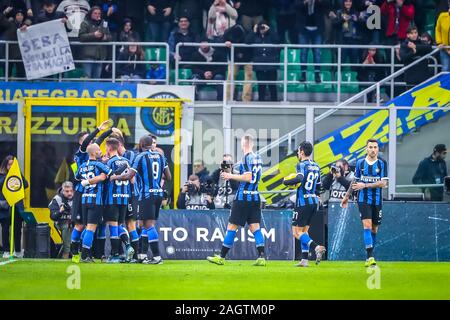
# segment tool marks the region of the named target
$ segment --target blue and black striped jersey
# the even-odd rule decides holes
[[[127,180],[123,181],[114,180],[116,181],[107,181],[107,189],[106,198],[105,204],[110,205],[128,205],[131,194],[131,190],[130,181]],[[129,160],[123,157],[117,155],[110,158],[106,164],[107,168],[108,167],[114,172],[118,169],[124,166],[130,168]]]
[[[135,159],[138,154],[133,150],[126,150],[124,154],[121,156],[129,160],[130,165],[131,164],[133,163]]]
[[[82,180],[91,179],[103,173],[109,176],[112,170],[100,161],[92,160],[88,160],[79,167],[76,175],[76,179],[80,181]],[[89,185],[83,188],[82,204],[88,204],[103,205],[103,196],[104,182],[102,182],[97,184]]]
[[[296,206],[301,207],[307,205],[317,205],[319,201],[316,194],[318,187],[320,184],[320,168],[315,162],[308,159],[308,160],[301,161],[297,164],[296,169],[297,175],[300,175],[302,181],[300,185],[297,189],[296,200]]]
[[[239,166],[239,172],[241,175],[249,172],[252,173],[252,180],[249,182],[240,182],[238,190],[234,200],[255,202],[260,201],[260,197],[258,189],[258,184],[261,177],[262,171],[262,161],[260,156],[252,152],[245,155],[242,160]]]
[[[355,175],[357,181],[365,183],[374,183],[383,180],[388,179],[387,174],[387,162],[383,159],[378,159],[371,163],[367,161],[367,157],[363,159],[360,159],[356,162]],[[362,203],[366,203],[372,205],[382,205],[382,188],[365,188],[358,191],[358,202]]]
[[[134,182],[132,186],[132,192],[133,196],[139,197],[141,185],[141,179],[140,174],[136,172],[134,179]],[[129,160],[130,166],[134,163],[134,161],[139,154],[136,150],[126,150],[122,157],[124,157]]]
[[[80,168],[82,164],[88,161],[89,160],[89,156],[87,152],[84,152],[79,148],[75,154],[74,157],[74,161],[76,164],[78,169],[79,168]],[[78,182],[75,187],[75,190],[81,193],[83,193],[84,189],[82,185]]]
[[[168,166],[167,161],[165,157],[159,153],[148,150],[139,154],[136,158],[131,169],[140,175],[141,183],[140,189],[139,200],[146,199],[156,196],[163,196],[163,190],[161,187],[161,182],[164,171]]]

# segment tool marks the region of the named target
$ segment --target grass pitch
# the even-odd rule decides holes
[[[117,264],[79,264],[80,276],[80,290],[68,290],[67,285],[69,276],[68,267],[75,265],[70,262],[59,260],[30,260],[24,259],[3,265],[0,260],[0,299],[166,299],[170,300],[183,299],[342,299],[450,299],[450,263],[396,262],[379,262],[379,275],[367,271],[362,262],[332,262],[324,261],[317,267],[312,262],[310,268],[294,268],[294,262],[286,261],[268,261],[267,267],[252,267],[252,261],[227,261],[224,266],[219,266],[203,261],[176,261],[166,260],[163,265]],[[379,284],[380,289],[368,289],[368,281],[373,288]]]

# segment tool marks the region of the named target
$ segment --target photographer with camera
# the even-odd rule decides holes
[[[230,209],[234,196],[239,185],[239,182],[232,180],[225,180],[220,177],[221,172],[234,173],[234,167],[232,155],[228,154],[223,154],[223,160],[218,169],[213,172],[211,176],[213,183],[217,186],[214,195],[215,195],[214,199],[215,207],[219,209],[220,208]]]
[[[204,210],[215,209],[213,197],[215,187],[210,179],[203,183],[200,183],[199,177],[195,175],[191,175],[188,180],[183,187],[178,197],[177,204],[178,209],[197,210]]]
[[[69,258],[72,229],[71,216],[72,201],[74,193],[73,184],[69,181],[65,181],[60,188],[57,193],[53,198],[48,206],[50,213],[50,218],[55,221],[55,225],[60,232],[62,237],[63,243],[63,259],[67,259]]]
[[[348,162],[344,159],[340,159],[334,164],[330,168],[330,172],[322,178],[322,185],[323,189],[330,191],[328,201],[335,202],[341,201],[344,197],[350,185],[354,178],[354,172],[350,171]]]

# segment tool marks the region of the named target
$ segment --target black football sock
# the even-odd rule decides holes
[[[220,255],[222,258],[225,258],[227,254],[230,249],[230,248],[223,246],[222,247]]]

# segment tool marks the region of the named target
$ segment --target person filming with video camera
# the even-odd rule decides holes
[[[184,185],[178,197],[177,202],[177,206],[179,209],[196,210],[204,210],[215,209],[214,199],[213,197],[215,189],[213,182],[209,179],[201,184],[197,175],[191,175],[188,180]]]
[[[50,211],[50,217],[55,223],[56,228],[61,232],[63,243],[63,259],[69,259],[72,228],[71,216],[71,212],[73,201],[74,190],[72,182],[66,180],[62,185],[57,194],[53,198],[50,203],[48,207]]]
[[[214,200],[216,210],[217,209],[231,209],[231,204],[234,199],[234,197],[239,185],[239,182],[232,180],[225,180],[220,177],[222,172],[232,173],[235,171],[234,168],[233,157],[229,154],[223,154],[223,160],[221,163],[219,168],[213,172],[211,176],[212,180],[216,186],[216,190]]]
[[[344,159],[341,159],[332,165],[331,165],[329,173],[322,177],[322,186],[324,190],[330,190],[329,195],[328,202],[337,202],[341,201],[344,197],[350,185],[354,178],[354,173],[350,170],[348,162]]]

